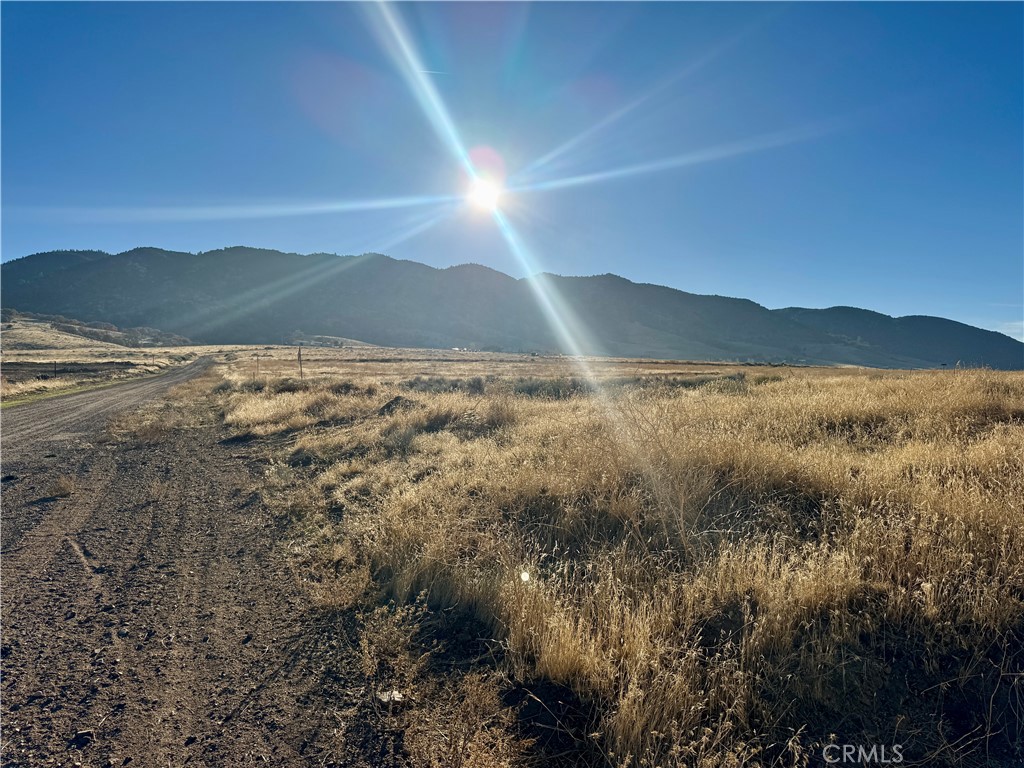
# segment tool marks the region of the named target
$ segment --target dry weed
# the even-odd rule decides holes
[[[806,765],[832,737],[865,744],[902,744],[908,759],[953,766],[1022,758],[1024,623],[1024,375],[983,371],[859,374],[779,370],[771,375],[720,377],[703,383],[641,380],[593,389],[560,377],[547,381],[491,376],[476,383],[399,379],[356,391],[333,391],[329,379],[295,390],[270,383],[259,391],[223,391],[227,423],[256,434],[297,432],[294,447],[310,458],[306,512],[323,553],[339,546],[334,562],[357,570],[404,606],[423,593],[432,609],[459,605],[504,646],[506,669],[520,679],[544,679],[566,687],[595,708],[597,741],[612,766]],[[421,764],[473,764],[465,755],[488,752],[501,764],[503,730],[458,731],[465,679],[444,681],[434,693],[452,715],[405,732],[406,744],[421,743]],[[404,673],[383,674],[377,661],[366,672],[381,685],[417,689],[418,666],[407,659]],[[373,637],[386,638],[401,608],[389,608]],[[509,713],[484,706],[476,722],[501,722]]]

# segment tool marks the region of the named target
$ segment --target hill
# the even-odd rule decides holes
[[[4,351],[18,350],[73,349],[85,348],[119,350],[128,347],[182,346],[189,343],[188,339],[151,328],[136,328],[120,329],[106,322],[93,322],[87,323],[61,316],[42,315],[34,313],[23,313],[5,307],[1,313],[0,344]]]
[[[577,352],[615,356],[836,364],[916,368],[958,364],[1009,369],[1024,369],[1024,344],[1001,334],[934,317],[897,318],[852,308],[770,310],[749,300],[693,294],[662,286],[634,283],[618,276],[567,277],[544,274],[521,280],[472,263],[443,269],[375,254],[359,256],[304,255],[241,246],[194,254],[143,247],[114,255],[88,250],[35,254],[1,265],[3,306],[69,316],[127,327],[154,327],[204,343],[267,343],[329,335],[381,345]],[[551,304],[557,305],[559,322],[552,322]],[[555,331],[561,321],[569,335]]]
[[[115,350],[124,349],[121,345],[92,339],[55,328],[53,323],[19,317],[12,320],[3,322],[0,334],[0,345],[5,353],[14,350],[53,350],[76,349],[85,347]]]

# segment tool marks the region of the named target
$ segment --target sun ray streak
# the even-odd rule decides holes
[[[543,169],[590,138],[622,119],[660,94],[714,61],[749,35],[754,28],[760,26],[760,22],[746,28],[715,46],[693,61],[656,83],[639,96],[607,115],[599,121],[530,163],[516,175],[528,179],[530,174]]]
[[[556,287],[540,268],[540,264],[529,251],[516,229],[500,207],[494,206],[491,212],[500,232],[513,256],[522,267],[546,322],[551,329],[558,345],[571,355],[573,364],[594,390],[604,411],[613,425],[622,426],[621,414],[613,407],[586,357],[587,352],[594,353],[597,349],[569,305],[564,301]],[[423,111],[441,138],[445,142],[462,165],[471,180],[478,179],[477,171],[443,102],[425,74],[421,60],[398,18],[384,2],[374,4],[390,37],[383,36],[382,45],[391,53]],[[622,435],[624,430],[616,429]]]
[[[509,192],[524,192],[562,189],[664,171],[716,161],[802,142],[823,136],[836,128],[822,124],[781,131],[656,160],[589,173],[509,187]]]
[[[399,17],[386,2],[377,2],[372,7],[380,14],[373,19],[374,30],[384,49],[392,58],[427,118],[442,141],[447,145],[472,180],[479,178],[477,171],[446,106],[427,75],[425,67]],[[594,381],[594,376],[583,359],[582,330],[541,270],[507,217],[499,208],[495,207],[491,213],[512,254],[524,268],[542,311],[559,344],[573,356],[588,380]]]
[[[476,172],[457,128],[444,102],[437,91],[429,75],[430,71],[424,64],[401,20],[387,2],[376,2],[371,6],[378,14],[371,18],[371,26],[386,53],[390,56],[438,136],[459,161],[471,179],[476,177]]]
[[[529,285],[535,296],[548,323],[562,347],[575,357],[589,381],[594,379],[589,368],[583,360],[584,351],[579,324],[575,320],[556,290],[541,271],[538,264],[522,241],[518,233],[505,214],[495,209],[493,216],[510,251],[526,272]]]
[[[679,501],[673,498],[671,489],[655,466],[635,431],[635,412],[628,400],[614,398],[597,375],[587,359],[586,351],[595,349],[578,318],[545,274],[537,271],[537,263],[523,243],[516,230],[506,216],[499,210],[495,210],[493,216],[512,253],[531,277],[528,281],[547,322],[554,332],[559,343],[570,353],[573,366],[590,387],[598,407],[606,419],[611,434],[624,454],[632,459],[650,484],[658,504],[667,506]]]
[[[274,283],[254,288],[234,296],[228,305],[207,305],[193,311],[184,318],[188,333],[192,338],[201,339],[218,328],[229,327],[243,318],[262,311],[272,311],[277,303],[302,291],[323,283],[363,262],[365,257],[327,257],[311,256],[313,265]]]
[[[452,215],[453,209],[447,205],[444,209],[427,217],[423,220],[411,226],[403,232],[398,233],[376,245],[375,250],[383,252],[400,244],[408,241],[439,224],[442,221]]]
[[[305,203],[241,205],[181,206],[118,207],[41,207],[19,208],[18,212],[48,217],[59,217],[79,222],[179,222],[259,219],[321,215],[409,208],[458,202],[460,198],[448,195],[412,196],[358,200],[316,201]]]
[[[424,70],[426,69],[399,17],[385,1],[372,5],[380,14],[375,20],[374,29],[382,45],[392,58],[427,118],[439,136],[460,162],[471,179],[476,179],[478,175],[447,108]],[[546,279],[509,220],[500,209],[496,208],[491,212],[509,249],[524,269],[548,323],[560,344],[579,361],[589,381],[595,379],[582,359],[583,347],[580,342],[582,330],[573,320],[568,309]]]
[[[365,257],[330,257],[310,256],[314,264],[272,284],[252,289],[235,296],[229,305],[208,306],[192,311],[186,318],[189,334],[201,339],[216,329],[228,326],[253,312],[270,311],[280,302],[289,297],[319,285],[362,263]],[[374,246],[373,251],[383,251],[398,243],[408,240],[435,225],[452,213],[452,206],[445,207],[388,240]]]

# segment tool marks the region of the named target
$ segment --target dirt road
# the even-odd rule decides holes
[[[335,736],[353,694],[343,672],[351,663],[350,618],[310,607],[283,551],[281,529],[255,489],[266,465],[254,447],[231,442],[210,405],[197,404],[194,420],[149,440],[111,439],[104,434],[106,419],[120,411],[132,409],[206,369],[209,363],[199,362],[159,378],[17,407],[3,413],[2,662],[3,766],[337,765]]]
[[[130,409],[161,395],[174,386],[193,378],[208,369],[212,363],[208,358],[202,358],[188,365],[174,369],[162,375],[100,389],[46,399],[6,409],[0,417],[2,429],[2,458],[5,463],[16,460],[23,456],[30,457],[48,444],[73,442],[77,438],[102,430],[110,417],[118,412]]]

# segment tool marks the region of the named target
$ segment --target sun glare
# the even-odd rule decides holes
[[[473,183],[467,196],[468,201],[475,207],[485,211],[492,212],[497,209],[501,193],[500,188],[493,182],[483,179],[476,179]]]

